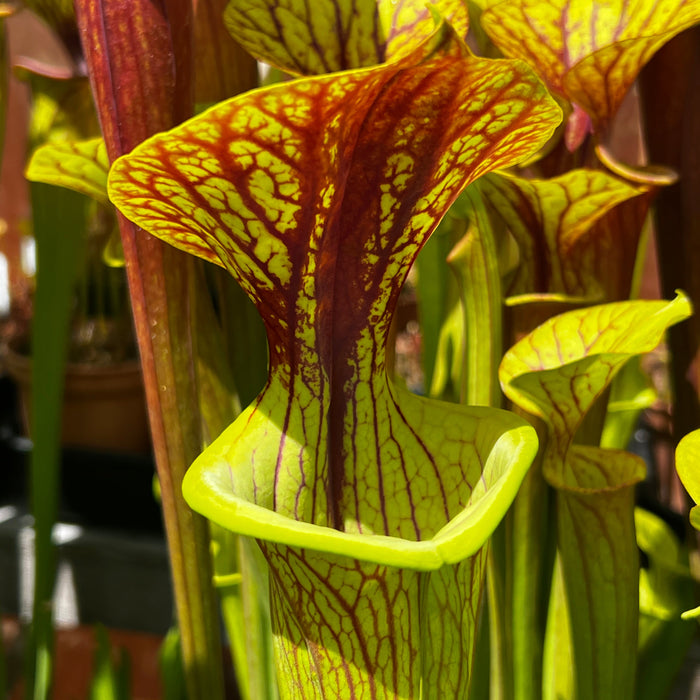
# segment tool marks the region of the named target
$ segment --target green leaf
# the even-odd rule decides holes
[[[609,226],[605,221],[620,204],[630,200],[646,214],[648,203],[644,188],[633,186],[604,172],[579,169],[548,180],[530,180],[501,173],[490,174],[475,183],[494,215],[503,220],[519,246],[520,262],[507,290],[507,296],[533,294],[562,295],[599,301],[627,298],[641,226],[620,226],[616,217]],[[628,220],[638,221],[627,208],[625,215]]]
[[[455,221],[448,213],[421,250],[416,260],[418,317],[420,322],[421,338],[421,356],[424,374],[424,386],[427,394],[445,399],[444,389],[448,374],[444,367],[436,367],[441,343],[446,342],[440,339],[447,320],[458,302],[451,290],[455,286],[449,276],[444,274],[445,261],[453,244]],[[437,393],[433,393],[433,375],[437,373]],[[461,365],[461,355],[459,359]]]
[[[676,468],[682,483],[697,505],[700,500],[700,430],[696,430],[683,437],[676,448]],[[700,530],[700,506],[696,505],[690,510],[690,523],[696,530]]]
[[[646,555],[647,565],[640,569],[639,583],[640,597],[640,610],[638,662],[636,696],[639,700],[654,699],[668,696],[673,680],[686,655],[696,629],[695,625],[681,619],[681,613],[694,602],[694,585],[688,563],[688,552],[668,525],[659,517],[638,507],[635,511],[635,522],[638,546]]]
[[[644,478],[645,468],[641,459],[626,452],[572,444],[585,416],[625,362],[634,355],[654,349],[669,326],[689,316],[691,304],[681,294],[672,302],[619,302],[566,313],[546,321],[507,352],[501,364],[500,377],[506,395],[524,409],[540,417],[549,425],[550,435],[544,455],[543,472],[548,482],[557,489],[557,516],[558,546],[570,609],[578,696],[602,698],[632,697],[636,666],[628,650],[637,646],[638,560],[633,521],[634,483]]]
[[[466,695],[482,569],[482,547],[514,496],[535,451],[535,432],[516,416],[495,410],[459,407],[417,397],[393,385],[387,374],[386,348],[391,320],[403,281],[420,248],[462,188],[489,169],[511,165],[539,148],[559,121],[559,110],[522,63],[473,58],[446,25],[410,55],[375,68],[297,81],[252,92],[218,106],[165,135],[155,136],[115,163],[110,174],[110,196],[123,213],[146,230],[187,251],[227,267],[255,303],[265,322],[270,346],[269,376],[263,392],[188,470],[182,489],[193,508],[233,531],[260,539],[271,570],[272,612],[281,663],[289,677],[281,691],[287,697],[335,692],[417,693],[422,681],[447,698]]]
[[[678,580],[684,578],[689,580],[691,575],[689,569],[687,552],[684,552],[677,537],[671,529],[662,519],[650,512],[637,508],[634,513],[638,547],[648,556],[649,565],[640,571],[640,612],[665,620],[677,619],[684,608],[682,597],[677,585]]]
[[[96,629],[97,646],[95,654],[94,665],[89,697],[90,700],[127,700],[130,681],[129,665],[123,649],[119,649],[119,659],[115,664],[112,660],[111,646],[108,634],[105,628],[99,625]]]
[[[575,697],[575,665],[572,653],[570,619],[566,588],[563,579],[561,563],[561,559],[557,557],[552,578],[552,583],[544,647],[542,696],[543,700],[558,700]]]
[[[651,384],[648,375],[643,372],[639,359],[635,358],[626,364],[615,378],[612,384],[609,403],[600,443],[601,447],[610,447],[624,450],[629,444],[641,413],[652,405],[658,396]]]
[[[469,404],[497,406],[500,402],[500,393],[498,389],[498,364],[502,351],[502,296],[496,244],[483,201],[476,190],[468,189],[464,194],[471,205],[472,223],[450,254],[448,260],[450,268],[457,278],[460,296],[463,307],[466,351],[463,372],[464,401]]]
[[[159,668],[163,686],[163,700],[186,700],[186,690],[185,677],[183,665],[180,635],[177,627],[171,627],[164,638],[159,651]]]
[[[613,0],[604,4],[584,0],[514,0],[494,4],[482,12],[482,24],[494,43],[508,56],[524,59],[533,67],[553,91],[583,108],[592,120],[595,128],[602,128],[608,125],[640,71],[658,49],[678,33],[700,21],[700,3],[696,0],[670,0],[663,2],[652,0]]]
[[[237,535],[211,522],[215,581],[220,596],[222,616],[229,635],[238,688],[241,698],[248,700],[274,700],[278,697],[273,652],[272,629],[268,596],[269,584],[268,570],[256,544],[252,540]]]
[[[450,21],[459,35],[463,38],[467,35],[468,17],[466,7],[461,0],[400,0],[374,0],[358,3],[347,0],[316,0],[313,4],[300,0],[291,0],[281,3],[270,0],[230,0],[224,15],[226,24],[233,37],[256,58],[295,75],[313,75],[375,65],[411,52],[434,31],[436,22],[433,12]]]
[[[60,458],[62,402],[74,284],[85,241],[86,209],[87,201],[83,196],[41,183],[34,183],[31,187],[33,230],[36,239],[37,273],[32,322],[32,376],[33,394],[30,421],[33,444],[30,461],[32,508],[35,532],[35,554],[33,620],[28,658],[34,660],[33,676],[27,679],[27,688],[35,688],[37,697],[48,697],[51,681],[53,636],[51,606],[55,577],[55,554],[52,541],[52,532],[56,520],[60,479]]]
[[[625,362],[635,355],[651,351],[661,340],[666,328],[688,317],[691,313],[690,302],[680,293],[672,302],[654,302],[640,301],[612,303],[569,312],[548,320],[509,350],[502,361],[499,374],[504,390],[509,397],[530,412],[540,416],[549,424],[557,441],[556,449],[566,452],[585,414]],[[561,481],[561,474],[555,481]]]
[[[99,137],[79,142],[63,141],[51,142],[37,148],[32,155],[25,173],[27,180],[65,187],[86,195],[105,205],[109,204],[107,193],[107,178],[109,163],[103,138]]]

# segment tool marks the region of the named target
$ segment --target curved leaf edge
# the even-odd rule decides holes
[[[526,337],[520,340],[507,351],[499,367],[499,380],[503,391],[509,399],[530,413],[547,421],[547,417],[542,408],[521,385],[529,376],[544,373],[558,372],[564,367],[584,363],[591,363],[598,360],[619,362],[619,367],[634,356],[651,351],[661,340],[669,327],[690,317],[693,312],[692,304],[688,296],[681,290],[676,290],[676,297],[672,300],[635,300],[614,302],[571,310],[549,318]],[[542,366],[528,366],[519,359],[520,346],[526,343],[530,337],[536,333],[544,334],[563,321],[571,319],[581,319],[593,310],[634,308],[641,305],[648,305],[650,317],[655,317],[655,322],[652,328],[632,328],[627,335],[612,343],[607,348],[571,357],[561,363]]]
[[[523,420],[521,425],[505,430],[496,441],[484,466],[485,473],[496,460],[508,460],[509,466],[498,479],[445,525],[429,540],[413,541],[391,536],[349,533],[292,519],[239,497],[232,491],[228,465],[225,456],[230,447],[226,430],[192,465],[185,475],[182,488],[185,499],[194,510],[232,532],[262,540],[331,554],[342,555],[361,561],[420,571],[434,571],[446,564],[455,564],[473,555],[484,545],[510,506],[526,473],[537,454],[538,441],[535,429]],[[487,409],[496,414],[502,412],[496,409]]]
[[[693,500],[697,504],[700,499],[700,428],[684,436],[678,443],[675,454],[677,473],[683,485]],[[700,506],[696,505],[690,511],[690,523],[695,529],[700,530]]]
[[[107,181],[109,166],[104,139],[100,136],[75,142],[51,142],[43,144],[34,150],[25,169],[25,176],[27,180],[66,188],[87,196],[105,206],[110,206],[107,190]]]
[[[543,475],[548,484],[557,490],[578,496],[594,496],[613,493],[632,486],[644,480],[646,473],[646,466],[643,458],[627,451],[609,448],[603,448],[586,445],[572,444],[566,454],[566,461],[574,460],[594,465],[599,472],[598,477],[604,477],[607,481],[606,485],[594,484],[594,480],[582,479],[589,484],[574,483],[573,471],[580,477],[580,470],[558,468],[558,462],[555,466],[544,464]]]

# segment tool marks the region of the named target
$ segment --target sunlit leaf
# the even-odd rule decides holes
[[[635,358],[623,366],[612,384],[606,417],[601,437],[600,446],[624,449],[629,445],[642,411],[652,406],[658,395],[652,386],[648,374],[643,372],[639,358]]]
[[[632,697],[636,666],[625,650],[636,647],[638,624],[638,559],[633,520],[634,484],[645,477],[645,466],[640,457],[621,451],[572,443],[585,416],[626,361],[633,356],[654,349],[668,327],[690,316],[690,303],[681,294],[672,302],[621,302],[568,312],[545,322],[505,353],[499,373],[505,394],[524,409],[544,419],[551,433],[544,454],[543,473],[548,482],[557,489],[557,537],[568,598],[577,603],[570,608],[576,662],[578,697]]]
[[[447,260],[452,272],[456,275],[464,313],[465,356],[463,364],[463,390],[462,399],[466,404],[499,406],[500,395],[498,387],[498,365],[502,351],[502,304],[501,281],[495,242],[483,202],[476,191],[468,190],[465,194],[472,204],[472,216],[474,224],[468,228],[461,240],[455,245]]]
[[[645,555],[645,565],[640,567],[639,578],[640,601],[639,638],[636,698],[643,700],[667,697],[675,676],[685,657],[697,627],[682,619],[682,612],[694,602],[694,583],[690,574],[687,549],[666,522],[651,512],[635,508],[635,521],[638,546]]]
[[[675,584],[677,577],[690,578],[690,571],[687,561],[687,553],[684,559],[680,543],[677,536],[662,519],[648,511],[637,508],[634,513],[638,547],[648,556],[648,566],[640,570],[640,612],[662,619],[677,619],[683,609],[680,592]]]
[[[270,348],[269,378],[261,394],[188,471],[182,488],[191,506],[231,530],[269,542],[262,545],[271,568],[273,619],[293,681],[285,696],[321,697],[339,678],[355,693],[415,695],[423,678],[449,698],[466,696],[474,629],[468,620],[475,614],[482,573],[480,549],[511,501],[534,454],[535,432],[513,415],[491,409],[464,408],[417,397],[393,385],[387,374],[386,349],[390,324],[403,281],[420,248],[462,188],[479,175],[527,157],[549,137],[560,118],[559,110],[524,64],[473,58],[445,25],[430,40],[402,59],[371,69],[297,81],[252,92],[218,106],[165,135],[155,136],[115,163],[110,174],[110,197],[128,218],[176,246],[227,267],[255,303],[266,324]],[[415,570],[429,571],[422,604]],[[338,618],[353,599],[355,612]],[[432,643],[420,645],[419,627]],[[406,627],[405,613],[417,622]],[[415,663],[419,648],[425,662]]]
[[[601,300],[629,284],[639,235],[639,227],[635,227],[632,241],[625,228],[605,223],[604,218],[623,202],[640,199],[645,214],[648,203],[642,196],[647,190],[629,184],[602,171],[586,170],[572,170],[558,177],[547,180],[530,180],[501,173],[490,174],[480,180],[476,185],[491,208],[492,216],[502,219],[517,242],[521,260],[506,292],[510,296],[536,293]]]
[[[593,121],[595,128],[606,126],[615,114],[625,95],[642,68],[662,45],[678,33],[700,21],[700,2],[696,0],[670,0],[663,2],[652,0],[614,0],[603,3],[586,0],[515,0],[494,4],[482,13],[483,26],[493,41],[506,55],[523,59],[533,66],[552,90],[582,107]]]
[[[303,0],[287,0],[281,3],[270,0],[230,0],[224,16],[226,24],[232,35],[256,58],[296,75],[318,74],[375,65],[410,52],[434,31],[436,22],[434,11],[450,22],[461,37],[467,36],[468,12],[462,0],[376,0],[360,3],[345,0],[316,0],[312,4]]]
[[[39,147],[32,155],[25,174],[29,180],[68,188],[86,195],[106,205],[109,201],[107,194],[107,178],[109,163],[103,138],[99,137],[86,141],[78,142],[64,141],[52,142]]]
[[[679,295],[673,302],[632,301],[612,303],[566,313],[545,322],[507,352],[502,362],[499,375],[507,394],[530,412],[540,416],[552,426],[554,435],[567,448],[586,413],[620,368],[632,356],[651,351],[660,342],[667,327],[690,316],[690,303],[684,295]]]
[[[696,430],[683,437],[676,448],[676,468],[681,481],[695,503],[700,503],[700,430]],[[700,505],[695,505],[690,512],[690,522],[695,529],[700,530]]]
[[[111,199],[141,226],[187,251],[226,266],[255,301],[268,326],[271,349],[271,383],[280,429],[295,424],[306,434],[299,445],[314,445],[324,437],[315,430],[334,395],[328,391],[365,391],[364,385],[382,374],[384,355],[371,348],[384,346],[390,317],[409,264],[461,187],[485,170],[521,159],[550,134],[559,111],[521,65],[470,58],[446,29],[409,59],[384,68],[301,81],[254,92],[220,105],[165,136],[156,136],[113,167],[110,177]],[[365,483],[359,473],[351,478],[332,450],[328,466],[318,454],[301,475],[297,469],[278,475],[274,491],[265,495],[267,507],[293,508],[286,514],[312,522],[334,520],[325,503],[341,483],[351,487],[344,499],[352,511],[357,506],[354,485]],[[357,524],[382,532],[387,524],[373,506]],[[309,404],[299,415],[288,413],[283,397],[293,384],[299,392],[291,412]],[[491,100],[510,105],[505,117],[495,117]],[[371,403],[393,402],[383,388]],[[408,520],[400,525],[407,535],[416,536],[415,528]],[[332,314],[334,298],[343,305],[343,314]],[[498,96],[488,89],[494,80],[503,85]],[[484,122],[493,124],[488,139],[480,129]],[[298,451],[290,442],[289,448],[298,464]]]

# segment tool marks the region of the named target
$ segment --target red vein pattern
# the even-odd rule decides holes
[[[372,69],[302,80],[245,95],[222,104],[167,134],[154,137],[115,164],[110,175],[110,196],[127,217],[176,246],[227,268],[257,305],[267,327],[270,350],[269,381],[260,396],[200,458],[203,489],[212,483],[222,462],[235,496],[291,519],[357,535],[386,535],[414,542],[429,539],[504,476],[514,459],[487,459],[502,433],[523,425],[513,414],[444,404],[410,395],[388,380],[385,359],[388,331],[401,285],[418,251],[463,187],[489,170],[510,165],[536,152],[560,121],[560,111],[524,63],[475,59],[446,25],[426,43],[401,60]],[[466,695],[483,568],[478,544],[474,558],[429,574],[418,574],[343,557],[271,544],[261,544],[271,566],[273,612],[278,640],[293,678],[283,697],[328,697],[325,684],[344,689],[348,697],[417,697],[421,681],[446,688],[446,698]],[[425,637],[446,661],[430,656]]]
[[[226,266],[257,305],[267,325],[271,352],[268,392],[276,398],[270,410],[284,442],[277,459],[276,485],[264,507],[289,509],[286,514],[299,520],[419,539],[435,533],[434,513],[448,517],[464,504],[465,493],[454,489],[455,483],[474,483],[461,472],[467,438],[452,407],[445,408],[408,396],[399,400],[386,378],[385,349],[389,324],[404,277],[419,249],[462,187],[487,170],[516,162],[531,153],[551,132],[559,112],[522,64],[473,59],[447,30],[411,57],[381,69],[299,81],[277,90],[263,90],[224,104],[162,137],[155,137],[113,168],[110,181],[112,199],[144,228],[187,251]],[[403,474],[382,474],[381,464],[402,463]],[[382,503],[407,514],[390,523]],[[442,478],[435,454],[451,465]],[[410,497],[420,471],[421,498]],[[328,449],[310,455],[309,446],[327,445]]]
[[[678,33],[700,21],[700,2],[696,0],[616,0],[604,3],[572,0],[518,0],[507,3],[497,3],[484,11],[482,21],[484,28],[494,42],[506,55],[523,59],[533,66],[552,90],[582,107],[588,114],[597,128],[605,127],[610,121],[642,68],[660,47]]]
[[[313,75],[371,66],[394,59],[411,52],[434,31],[436,22],[428,5],[451,23],[460,37],[466,38],[469,20],[466,5],[460,0],[430,0],[424,3],[412,0],[254,0],[230,0],[224,15],[227,26],[232,36],[256,58],[295,75]]]
[[[666,329],[691,314],[688,300],[681,296],[672,302],[620,302],[564,313],[547,321],[511,348],[501,361],[500,376],[504,391],[518,406],[542,417],[549,427],[550,436],[543,456],[543,475],[557,490],[557,538],[568,599],[576,602],[570,608],[579,697],[632,697],[634,689],[635,663],[624,650],[636,647],[638,620],[638,557],[633,522],[634,484],[644,478],[645,466],[640,457],[622,451],[572,444],[583,419],[627,360],[635,355],[650,351],[660,342]]]
[[[648,209],[650,199],[647,188],[633,186],[602,171],[573,170],[563,175],[549,180],[527,180],[518,177],[494,173],[482,178],[476,185],[488,205],[491,215],[503,220],[518,244],[520,262],[507,291],[510,296],[528,294],[557,294],[599,301],[611,301],[628,298],[641,226]]]

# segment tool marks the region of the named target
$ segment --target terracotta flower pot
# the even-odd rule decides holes
[[[138,359],[116,364],[68,364],[66,369],[64,397],[62,411],[62,442],[64,446],[107,451],[141,453],[150,452],[150,439],[145,398],[140,365]],[[6,369],[19,386],[21,410],[27,434],[31,434],[29,420],[32,397],[31,384],[31,359],[9,348],[5,358]]]

